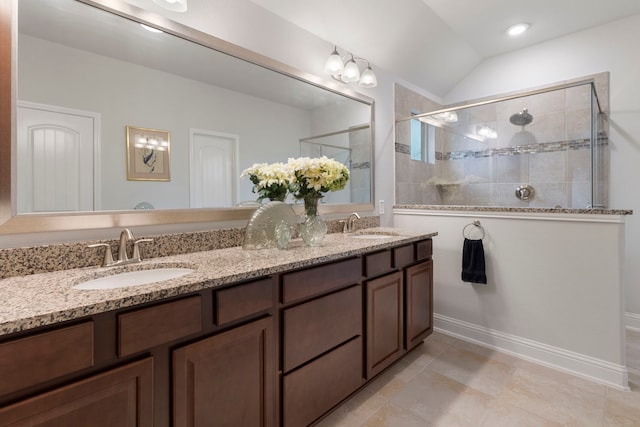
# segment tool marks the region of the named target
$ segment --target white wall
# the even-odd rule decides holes
[[[611,157],[610,180],[610,207],[617,209],[633,209],[635,214],[626,218],[626,249],[624,275],[627,324],[640,329],[640,265],[637,261],[640,257],[640,192],[637,188],[640,178],[640,83],[640,56],[637,51],[640,38],[640,14],[612,23],[487,60],[456,86],[446,97],[447,104],[575,78],[606,71],[610,72],[610,139]],[[591,252],[595,248],[589,246],[577,249],[578,255]]]
[[[396,210],[394,225],[429,232],[438,231],[438,236],[434,237],[434,298],[435,326],[447,332],[573,373],[621,388],[627,387],[622,320],[622,282],[620,264],[624,243],[624,217],[605,215],[560,215],[472,212],[443,212],[408,210]],[[486,234],[483,239],[488,285],[466,283],[461,280],[461,258],[464,226],[479,218]],[[480,237],[472,230],[468,230],[471,239]]]

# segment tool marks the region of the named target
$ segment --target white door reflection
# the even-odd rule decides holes
[[[236,190],[237,186],[236,179],[238,175],[238,153],[239,136],[235,135],[199,129],[190,129],[190,208],[230,207],[236,205]]]
[[[94,164],[95,130],[99,125],[99,114],[28,102],[19,102],[17,110],[17,160],[18,164],[17,189],[18,193],[17,202],[18,213],[46,212],[94,211]]]

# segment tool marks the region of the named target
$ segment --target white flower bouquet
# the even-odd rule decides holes
[[[318,158],[301,157],[296,159],[292,158],[288,159],[287,165],[292,175],[291,178],[290,190],[295,198],[302,199],[311,197],[318,198],[323,197],[323,193],[341,190],[346,186],[349,178],[349,171],[345,165],[333,159],[323,156]]]
[[[248,176],[253,185],[252,192],[258,194],[258,201],[261,202],[266,199],[273,201],[284,201],[288,192],[291,181],[292,175],[288,165],[281,163],[274,163],[270,164],[264,163],[256,163],[242,172],[241,177]]]

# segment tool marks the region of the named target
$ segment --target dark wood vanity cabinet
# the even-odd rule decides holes
[[[223,287],[216,287],[171,299],[94,315],[61,325],[0,337],[0,425],[82,426],[243,426],[298,427],[314,423],[432,333],[432,241],[428,239]]]
[[[366,299],[366,371],[367,379],[371,379],[425,339],[432,331],[433,306],[432,301],[433,284],[432,253],[431,240],[401,246],[388,250],[365,256],[365,274],[369,277],[381,276],[365,281]]]
[[[275,374],[273,339],[273,319],[267,317],[179,348],[173,351],[173,426],[259,427],[274,426]]]
[[[420,344],[425,338],[433,332],[433,260],[428,260],[416,265],[409,267],[405,270],[405,295],[406,299],[405,332],[405,345],[408,351]]]
[[[366,289],[367,311],[366,309],[367,329],[366,340],[367,346],[366,369],[367,379],[373,377],[401,357],[404,352],[404,286],[403,273],[399,271],[366,282]]]
[[[282,284],[283,289],[281,318],[282,332],[281,341],[282,425],[289,427],[306,426],[320,417],[359,388],[364,383],[363,366],[363,338],[362,263],[360,257],[344,260],[283,275]]]

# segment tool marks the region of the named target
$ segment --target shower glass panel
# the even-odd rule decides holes
[[[365,143],[370,139],[370,125],[357,126],[337,132],[300,139],[300,155],[304,157],[315,157],[326,156],[342,163],[349,169],[350,177],[345,190],[338,192],[332,192],[326,193],[321,202],[326,203],[344,203],[348,201],[355,203],[370,203],[371,185],[370,180],[366,179],[371,174],[371,147]]]
[[[526,95],[502,98],[494,102],[477,103],[396,121],[396,204],[525,207],[576,208],[605,207],[607,203],[607,180],[608,146],[605,116],[599,107],[593,83],[589,82],[532,92]],[[422,147],[435,147],[435,161],[415,160],[410,157],[412,144],[416,146],[416,138],[423,138]]]

